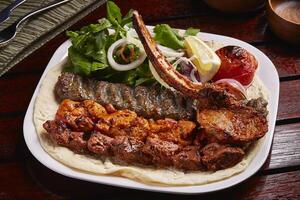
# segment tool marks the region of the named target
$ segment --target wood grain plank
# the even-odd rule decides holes
[[[60,199],[68,199],[72,198],[81,199],[91,199],[108,198],[112,200],[126,197],[126,199],[138,200],[142,198],[147,200],[154,199],[176,199],[182,199],[182,196],[133,190],[119,188],[86,182],[65,177],[54,172],[46,168],[36,161],[31,159],[24,164],[14,163],[0,165],[0,178],[7,181],[0,182],[0,186],[2,193],[8,199],[26,199],[34,197],[39,199],[46,198],[53,199],[54,197]],[[217,199],[226,196],[230,196],[230,199],[237,199],[241,200],[258,199],[298,199],[300,196],[300,171],[292,171],[294,172],[283,173],[265,176],[255,176],[239,185],[229,189],[205,195],[185,196],[185,199],[190,200],[202,198],[203,200],[210,199]],[[18,187],[18,190],[13,189]]]
[[[136,0],[125,0],[127,1],[119,0],[115,0],[116,3],[121,9],[122,14],[125,15],[130,9],[134,9],[138,11],[143,15],[143,19],[148,22],[153,21],[151,22],[157,21],[173,19],[189,17],[194,16],[215,15],[222,14],[217,12],[206,5],[203,1],[191,0],[163,0],[139,1],[138,4]],[[101,17],[106,17],[106,6],[101,6],[92,13],[81,20],[85,24],[95,21]]]
[[[215,11],[206,5],[203,1],[187,0],[161,0],[141,1],[138,3],[136,3],[136,0],[126,0],[128,1],[117,0],[116,2],[121,9],[124,15],[131,9],[135,9],[139,11],[143,16],[145,20],[150,21],[154,21],[161,20],[167,18],[177,18],[191,16],[207,15],[211,14]]]
[[[81,198],[79,199],[87,198],[91,198],[97,194],[105,197],[108,192],[112,196],[113,192],[118,192],[120,189],[109,186],[103,186],[69,178],[61,175],[45,167],[33,158],[32,157],[25,162],[14,163],[0,164],[0,176],[1,180],[6,180],[0,182],[0,199],[60,199]]]
[[[276,125],[272,149],[270,155],[269,160],[263,170],[276,169],[291,167],[300,166],[300,123],[297,123],[293,124],[289,124],[277,126]]]
[[[300,74],[300,55],[299,51],[295,48],[292,48],[284,43],[279,41],[277,42],[272,44],[260,46],[257,46],[260,50],[266,54],[274,64],[275,65],[281,79],[282,78],[294,76],[299,76]]]
[[[283,120],[295,118],[299,118],[300,116],[300,100],[299,102],[300,96],[300,80],[295,80],[293,81],[287,81],[281,82],[280,87],[280,94],[278,111],[277,120]]]
[[[160,23],[167,23],[171,26],[177,28],[181,28],[196,27],[201,29],[201,31],[211,33],[229,36],[232,37],[243,40],[247,42],[253,42],[269,40],[273,39],[273,37],[270,33],[269,29],[267,29],[267,23],[266,19],[265,12],[261,12],[256,15],[244,15],[240,16],[230,15],[224,15],[220,16],[218,15],[194,17],[181,19],[172,20],[160,21]]]

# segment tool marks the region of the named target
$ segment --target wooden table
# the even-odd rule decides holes
[[[222,191],[200,196],[189,196],[171,195],[131,190],[90,183],[65,177],[50,170],[38,162],[30,153],[24,142],[22,128],[24,115],[34,90],[49,60],[54,52],[66,38],[63,33],[58,36],[28,57],[0,78],[0,177],[0,199],[67,199],[76,197],[82,199],[121,199],[125,197],[129,199],[178,199],[182,198],[191,199],[215,199],[219,198],[242,199],[300,199],[300,49],[281,42],[272,34],[266,20],[266,14],[264,9],[250,14],[231,16],[221,14],[207,7],[202,1],[184,0],[148,0],[140,1],[132,0],[122,1],[116,1],[125,13],[131,8],[139,10],[148,24],[167,23],[176,28],[199,27],[202,31],[231,36],[246,41],[266,53],[275,65],[278,71],[281,83],[280,88],[280,101],[272,150],[267,161],[261,170],[254,176],[238,186]],[[71,29],[75,30],[105,16],[105,7],[101,7],[74,25]]]

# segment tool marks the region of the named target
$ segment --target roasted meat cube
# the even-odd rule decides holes
[[[136,113],[126,110],[120,110],[106,116],[104,116],[99,120],[95,126],[95,129],[99,131],[104,134],[108,135],[111,137],[123,136],[127,136],[134,137],[140,140],[144,141],[146,136],[148,135],[149,129],[149,124],[147,120],[143,118],[137,117]]]
[[[186,145],[191,143],[191,136],[196,126],[194,122],[188,121],[183,120],[177,121],[170,119],[166,118],[168,119],[154,121],[150,119],[150,136],[152,137],[156,137],[162,139],[162,140],[172,142],[178,144]]]
[[[201,156],[203,165],[205,166],[207,170],[214,171],[231,167],[235,165],[241,161],[245,153],[244,152],[241,148],[237,147],[232,147],[215,143],[211,143],[204,147],[201,151]]]
[[[136,113],[128,110],[120,110],[110,114],[104,115],[99,118],[98,121],[95,126],[95,129],[100,131],[104,134],[108,135],[112,137],[126,135],[126,128],[130,128],[132,123],[137,117]]]
[[[200,148],[197,146],[185,146],[179,153],[174,156],[173,157],[173,163],[175,168],[186,170],[191,170],[196,171],[194,170],[199,170],[203,169],[202,162],[201,164]]]
[[[94,121],[99,117],[106,113],[106,112],[105,108],[95,102],[88,100],[81,102],[77,102],[67,99],[60,104],[60,105],[58,110],[56,114],[56,119],[64,122],[69,126],[71,127],[73,131],[83,131],[88,132],[93,130],[94,125]]]
[[[66,124],[61,121],[55,120],[53,121],[48,121],[43,124],[43,126],[47,131],[48,136],[55,142],[58,144],[69,148],[76,152],[86,152],[87,150],[87,140],[89,136],[89,135],[83,132],[73,132],[69,129],[67,128]]]
[[[114,139],[112,147],[114,152],[115,158],[120,161],[123,161],[129,164],[138,163],[144,164],[148,164],[150,163],[150,159],[146,156],[143,154],[141,150],[144,145],[143,141],[138,140],[135,138],[120,136],[121,137],[117,137]]]
[[[157,166],[172,166],[173,162],[173,161],[172,157],[180,151],[180,146],[174,143],[166,141],[164,141],[158,138],[154,138],[148,137],[146,143],[141,151],[151,158],[153,164]]]
[[[88,141],[87,146],[90,151],[96,154],[103,156],[109,156],[113,155],[112,148],[112,143],[114,139],[108,136],[104,135],[99,132],[94,132]]]
[[[131,137],[132,138],[136,138],[138,140],[145,142],[147,136],[148,136],[150,129],[149,122],[145,119],[141,117],[137,117],[132,123],[130,128],[125,131],[127,131],[127,135]]]

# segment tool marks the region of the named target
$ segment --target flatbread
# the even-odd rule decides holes
[[[168,186],[183,185],[199,185],[219,181],[228,178],[244,171],[255,156],[263,143],[264,139],[263,137],[252,145],[241,162],[230,168],[213,172],[203,172],[199,171],[186,173],[172,168],[168,169],[157,169],[147,166],[128,166],[115,164],[108,158],[103,160],[89,155],[84,155],[75,153],[67,148],[58,145],[54,143],[45,136],[45,131],[42,126],[45,121],[54,118],[59,105],[55,98],[54,91],[54,87],[58,77],[61,73],[63,67],[66,62],[66,59],[54,67],[50,69],[42,81],[38,94],[35,101],[33,118],[37,134],[43,149],[55,159],[67,166],[80,171],[99,175],[99,179],[101,175],[112,175],[125,177],[149,184],[156,184]],[[262,96],[267,100],[267,90],[258,77],[255,77],[252,85],[247,91],[247,96],[253,98]]]

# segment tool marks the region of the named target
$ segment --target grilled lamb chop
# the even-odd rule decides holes
[[[156,43],[150,34],[144,23],[141,15],[137,11],[133,11],[133,24],[136,31],[142,43],[148,58],[151,62],[156,71],[159,75],[168,85],[172,87],[177,91],[193,99],[197,99],[200,103],[198,104],[202,107],[219,106],[227,106],[231,104],[236,101],[235,96],[227,92],[223,87],[216,84],[206,83],[197,83],[193,82],[185,76],[181,74],[170,64],[157,47]]]
[[[201,126],[206,132],[224,140],[229,143],[243,143],[255,140],[265,135],[268,129],[268,125],[265,113],[260,113],[266,110],[260,108],[256,110],[252,105],[262,105],[254,102],[256,101],[248,102],[244,99],[240,99],[241,95],[234,95],[234,93],[229,93],[230,90],[224,88],[224,86],[213,83],[195,83],[190,80],[178,72],[165,58],[157,47],[156,43],[150,34],[138,12],[134,10],[133,15],[133,24],[143,45],[149,59],[161,78],[170,86],[177,90],[179,92],[196,100],[198,104],[197,113],[197,119]],[[256,59],[252,56],[249,56],[245,49],[243,55],[246,56],[242,59]],[[251,63],[255,64],[257,62],[251,62]]]

